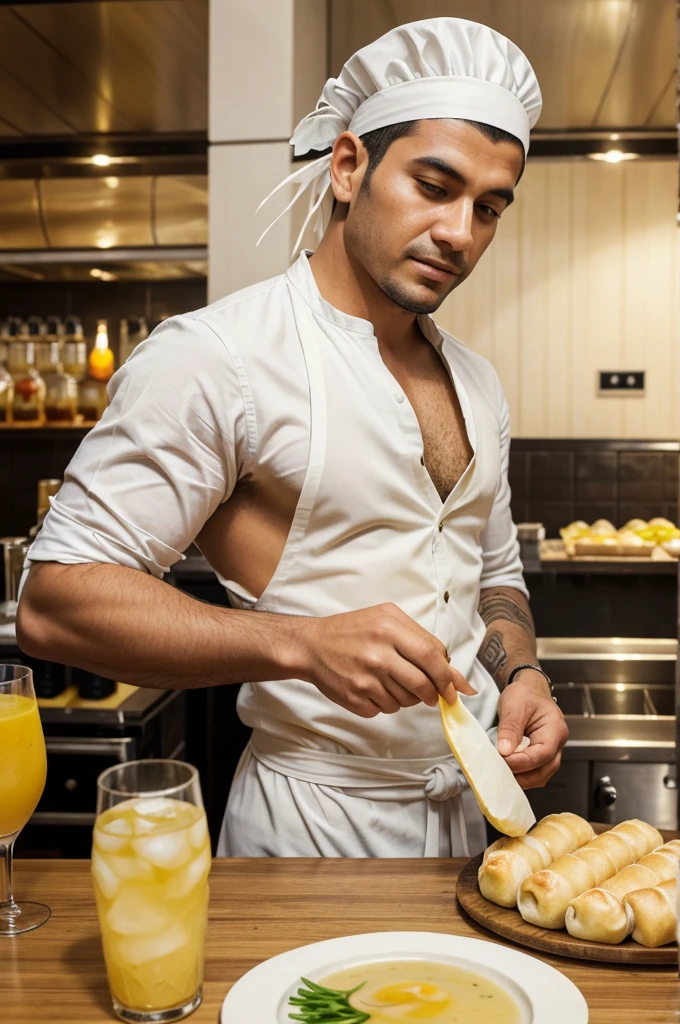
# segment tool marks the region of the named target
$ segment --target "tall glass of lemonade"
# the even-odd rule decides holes
[[[115,1012],[122,1020],[138,1022],[167,1022],[179,1020],[193,1012],[201,1003],[204,943],[208,901],[208,877],[211,865],[210,841],[197,771],[192,765],[170,760],[149,760],[124,763],[110,768],[99,776],[97,814],[93,836],[92,871],[108,978]]]
[[[0,936],[12,936],[37,928],[50,918],[50,909],[43,904],[27,902],[17,904],[12,895],[12,856],[13,846],[18,834],[32,815],[43,791],[46,779],[46,757],[45,744],[30,669],[20,665],[0,665]]]

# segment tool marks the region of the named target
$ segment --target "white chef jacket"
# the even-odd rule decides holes
[[[78,449],[28,561],[109,562],[163,576],[242,477],[266,473],[293,486],[300,496],[285,549],[272,580],[257,601],[233,581],[223,580],[233,606],[286,614],[329,615],[391,600],[446,644],[452,662],[480,692],[466,703],[486,729],[493,727],[499,691],[476,657],[486,629],[477,611],[481,587],[511,586],[525,593],[507,478],[509,450],[508,410],[498,378],[491,365],[421,316],[420,329],[439,352],[456,386],[474,456],[446,502],[442,502],[422,462],[422,435],[412,407],[381,359],[371,323],[336,310],[320,296],[305,252],[286,274],[243,290],[198,311],[162,323],[111,379],[109,408]],[[327,699],[309,682],[289,680],[243,685],[239,697],[239,715],[254,732],[233,784],[218,851],[238,855],[436,855],[474,852],[484,844],[483,824],[473,797],[448,750],[437,711],[423,705],[363,720]]]

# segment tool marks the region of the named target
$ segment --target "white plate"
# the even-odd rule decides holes
[[[588,1024],[588,1007],[579,989],[561,973],[537,958],[500,944],[460,936],[423,932],[385,932],[341,937],[297,948],[265,961],[247,973],[232,987],[222,1006],[221,1024],[244,1024],[248,1021],[259,1024],[290,1024],[288,1001],[299,985],[302,975],[316,982],[332,973],[364,963],[385,960],[435,960],[475,971],[495,981],[513,997],[522,1011],[521,1024]]]

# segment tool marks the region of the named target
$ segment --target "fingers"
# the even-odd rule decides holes
[[[394,644],[402,658],[428,679],[434,691],[435,703],[440,693],[449,704],[455,703],[457,689],[468,695],[474,695],[478,692],[470,685],[463,675],[450,665],[444,645],[435,637],[422,630],[423,636],[416,634],[415,631],[403,630]],[[425,703],[432,704],[433,702],[421,696]],[[398,678],[402,681],[401,672]]]
[[[526,722],[524,717],[519,711],[506,713],[500,717],[498,731],[497,748],[500,754],[508,759],[508,763],[512,768],[511,757],[524,757],[526,753],[518,754],[512,754],[522,741]]]
[[[506,759],[513,772],[528,772],[549,762],[564,746],[568,737],[568,728],[563,715],[549,698],[535,695],[525,688],[519,688],[513,692],[511,686],[503,691],[499,705],[498,750]],[[525,733],[531,739],[531,746],[517,754],[516,749]]]
[[[530,772],[551,762],[556,754],[556,744],[553,742],[549,743],[532,742],[525,750],[513,753],[505,758],[508,765],[515,774]]]
[[[449,666],[453,675],[453,682],[456,690],[470,696],[478,695],[478,692],[460,672],[452,666]]]
[[[401,707],[413,707],[420,703],[422,699],[410,688],[405,687],[396,679],[388,674],[384,681],[384,686]],[[434,702],[437,702],[436,692],[427,678],[422,676],[423,686],[434,694]]]
[[[559,768],[561,763],[561,753],[559,753],[547,763],[541,767],[531,771],[519,773],[515,776],[518,783],[523,790],[538,788],[544,786]]]
[[[363,718],[370,719],[375,717],[383,711],[379,705],[369,698],[361,698],[351,695],[346,701],[335,701],[347,710],[356,715]]]
[[[415,699],[415,703],[422,702],[431,707],[435,707],[438,703],[439,693],[429,677],[407,660],[395,653],[394,656],[390,658],[386,666],[385,686],[395,695],[399,691],[404,694],[407,702],[401,706],[412,706],[411,699]]]

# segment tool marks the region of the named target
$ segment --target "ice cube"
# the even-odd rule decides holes
[[[136,854],[155,867],[172,870],[180,867],[190,859],[192,853],[184,829],[177,832],[173,832],[132,840],[132,847]]]
[[[109,833],[99,829],[95,829],[94,834],[94,843],[99,849],[105,852],[113,853],[122,849],[127,846],[128,841],[127,837],[111,835]]]
[[[132,824],[134,835],[138,836],[141,835],[147,835],[153,832],[157,827],[153,820],[150,820],[135,814]]]
[[[106,860],[107,864],[120,881],[135,881],[150,880],[154,877],[153,867],[147,861],[135,856],[123,856],[115,854],[106,854]]]
[[[119,818],[114,818],[106,822],[101,828],[109,834],[120,836],[130,836],[132,833],[132,827],[130,823],[126,818],[121,817]]]
[[[119,947],[121,958],[134,967],[139,966],[164,957],[177,951],[191,942],[192,933],[179,922],[174,922],[169,927],[155,935],[146,937],[133,937],[121,941]]]
[[[94,841],[98,848],[105,852],[115,852],[123,849],[127,844],[128,839],[132,834],[132,827],[127,819],[121,817],[101,822],[101,818],[96,824],[94,834]]]
[[[137,814],[147,818],[152,818],[171,819],[176,817],[178,806],[175,800],[160,797],[151,799],[139,799],[135,808]]]
[[[103,856],[96,849],[92,851],[91,866],[93,876],[96,883],[104,897],[110,900],[114,898],[120,886],[120,881]]]
[[[148,887],[133,884],[125,886],[114,901],[106,916],[107,923],[113,931],[126,936],[153,934],[169,926],[172,922],[172,913],[159,902],[150,899]]]
[[[209,873],[212,862],[210,849],[207,847],[184,868],[172,874],[166,885],[165,891],[167,898],[171,900],[184,898],[200,883],[204,881]]]
[[[205,844],[208,834],[206,818],[203,814],[196,823],[189,829],[188,834],[190,844],[196,849],[200,849]]]

